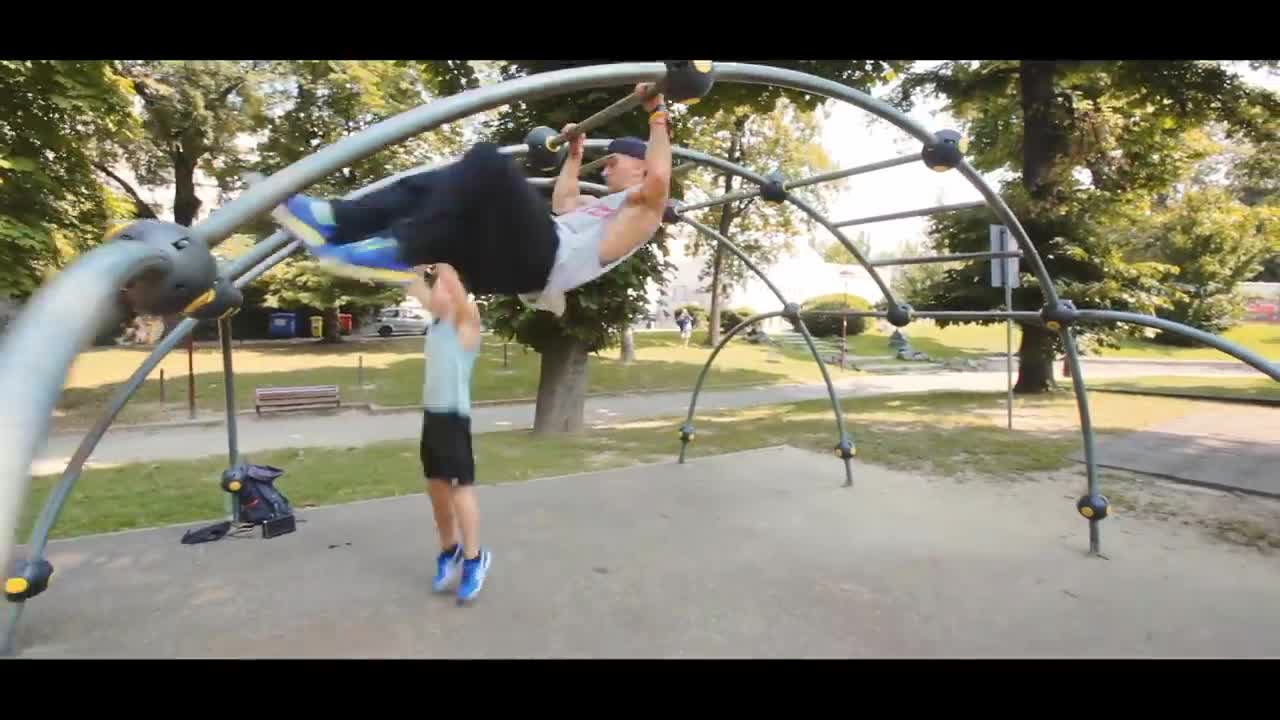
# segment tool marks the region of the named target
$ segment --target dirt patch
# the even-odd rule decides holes
[[[1195,528],[1209,538],[1243,547],[1252,547],[1269,554],[1280,551],[1280,500],[1270,498],[1180,484],[1127,471],[1103,470],[1099,477],[1102,492],[1111,501],[1114,512]],[[1085,492],[1085,476],[1082,470],[1064,470],[1030,475],[1027,480],[1061,485],[1065,498],[1074,500]]]

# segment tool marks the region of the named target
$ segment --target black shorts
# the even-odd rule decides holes
[[[440,413],[425,410],[420,446],[420,457],[425,477],[452,481],[459,485],[470,485],[474,483],[475,474],[470,417],[452,413]]]
[[[512,159],[499,153],[496,144],[480,142],[459,160],[445,167],[412,175],[357,199],[333,201],[339,232],[331,241],[339,244],[356,241],[372,234],[388,233],[399,242],[400,260],[407,265],[448,263],[456,269],[467,289],[477,294],[513,294],[542,291],[554,263],[560,242],[548,200],[533,188]]]

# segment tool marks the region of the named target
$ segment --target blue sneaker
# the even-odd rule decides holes
[[[437,569],[432,585],[434,592],[441,592],[447,589],[457,578],[461,572],[463,560],[463,549],[461,544],[457,544],[453,552],[445,550],[440,553],[437,558]]]
[[[462,578],[458,588],[458,602],[462,603],[472,600],[479,592],[483,584],[491,563],[492,555],[487,549],[481,548],[479,556],[474,559],[462,559]]]
[[[330,207],[327,202],[302,195],[294,195],[273,210],[271,217],[287,231],[311,247],[325,246],[336,233],[338,227],[334,221]]]
[[[407,283],[421,278],[419,274],[399,260],[399,247],[396,239],[384,237],[372,237],[356,242],[338,245],[325,244],[309,247],[310,252],[324,269],[332,274],[387,283]]]

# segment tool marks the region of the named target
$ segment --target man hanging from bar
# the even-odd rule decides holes
[[[584,134],[573,138],[552,195],[553,217],[546,214],[545,200],[530,186],[520,169],[492,143],[477,143],[457,163],[411,176],[359,198],[322,200],[296,194],[272,212],[277,222],[308,245],[311,253],[332,273],[403,284],[418,278],[411,267],[444,262],[454,267],[473,294],[519,294],[529,305],[563,315],[566,293],[606,273],[649,241],[660,226],[670,189],[671,155],[667,113],[661,94],[654,94],[641,104],[649,115],[650,139],[622,138],[611,143],[603,172],[610,194],[599,198],[579,194],[578,177],[582,159]],[[635,93],[643,98],[652,88],[646,83],[637,85]]]

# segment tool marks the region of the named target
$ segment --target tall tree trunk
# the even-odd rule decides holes
[[[542,351],[539,383],[535,411],[534,434],[580,433],[584,426],[585,395],[587,384],[587,372],[588,354],[586,347],[576,338],[565,335]]]
[[[1022,61],[1020,67],[1020,94],[1024,127],[1022,183],[1033,201],[1043,201],[1051,198],[1057,182],[1054,169],[1066,151],[1066,146],[1055,87],[1056,62],[1052,61]],[[1057,388],[1053,373],[1053,359],[1054,333],[1038,326],[1021,325],[1018,379],[1013,389],[1015,393],[1030,394],[1050,392]]]
[[[707,343],[708,347],[714,347],[719,343],[721,334],[720,329],[720,317],[721,313],[720,300],[720,290],[723,259],[723,248],[717,243],[714,256],[711,289],[711,302],[708,320],[708,328]],[[727,224],[722,221],[722,225]]]
[[[174,222],[184,226],[190,226],[196,217],[201,206],[201,202],[196,193],[194,177],[198,159],[189,157],[183,151],[175,151],[172,156],[174,167],[175,190],[174,195]]]
[[[717,241],[714,256],[711,289],[711,303],[708,321],[707,346],[714,347],[720,342],[721,332],[720,324],[721,304],[721,278],[724,259],[722,246]],[[739,164],[742,160],[742,137],[749,116],[744,116],[736,121],[727,158],[731,162]],[[726,203],[721,205],[718,233],[728,238],[729,230],[738,213],[734,211],[733,203]],[[726,173],[724,177],[724,194],[733,192],[734,176]]]
[[[629,326],[623,329],[621,340],[621,352],[620,359],[623,364],[632,364],[635,360],[634,336],[632,327]]]
[[[180,149],[174,151],[171,156],[174,166],[175,189],[174,196],[174,223],[188,227],[192,224],[200,206],[200,201],[195,192],[194,174],[196,166],[195,160],[188,158]],[[170,334],[182,320],[181,314],[172,314],[163,316],[164,328],[162,334],[162,339]]]
[[[323,314],[322,337],[321,341],[325,343],[338,343],[342,342],[339,324],[339,307],[335,305],[324,309]]]
[[[1053,353],[1055,333],[1036,325],[1020,325],[1021,330],[1018,375],[1013,391],[1020,394],[1033,394],[1049,392],[1058,389],[1053,372]]]
[[[1022,181],[1025,188],[1033,199],[1045,199],[1054,188],[1053,170],[1057,160],[1065,150],[1055,94],[1055,77],[1056,65],[1054,61],[1022,61],[1020,68],[1020,94],[1024,127]]]

